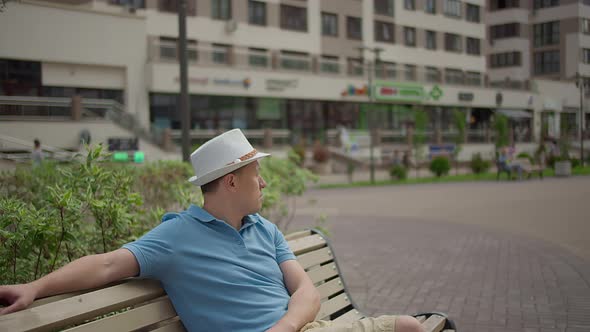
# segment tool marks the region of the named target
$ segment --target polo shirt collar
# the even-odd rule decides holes
[[[202,222],[209,222],[213,221],[217,219],[204,209],[200,207],[195,205],[191,205],[187,210],[190,215],[194,218]],[[248,215],[243,218],[243,227],[248,225],[257,223],[260,220],[254,215]]]

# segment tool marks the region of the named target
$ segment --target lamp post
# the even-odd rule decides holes
[[[372,48],[368,47],[359,47],[358,49],[360,53],[361,63],[365,68],[364,57],[364,51],[366,50],[374,54],[374,62],[368,61],[366,65],[368,72],[368,95],[371,107],[369,108],[367,116],[368,116],[368,123],[370,138],[370,180],[373,185],[375,182],[375,169],[374,154],[375,136],[373,132],[374,128],[373,123],[373,111],[372,107],[375,100],[373,82],[374,68],[376,68],[380,61],[380,54],[384,49],[377,47]]]
[[[584,90],[587,84],[582,76],[577,72],[575,77],[576,85],[579,89],[580,95],[580,120],[579,125],[580,127],[579,131],[580,139],[580,164],[583,168],[584,166],[584,109]]]
[[[177,9],[178,13],[179,43],[180,85],[180,98],[179,103],[182,134],[181,136],[183,161],[189,161],[190,157],[190,118],[188,91],[188,79],[187,56],[186,20],[186,11],[187,5],[186,0],[179,0]]]

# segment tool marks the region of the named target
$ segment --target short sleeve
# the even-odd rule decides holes
[[[278,228],[274,225],[275,236],[274,237],[275,241],[276,253],[276,260],[278,264],[280,264],[285,261],[289,260],[293,260],[297,259],[289,247],[288,244],[283,235]]]
[[[161,280],[164,275],[169,273],[168,269],[173,261],[174,255],[174,248],[173,244],[178,227],[176,220],[170,220],[160,224],[137,240],[123,245],[124,248],[132,252],[138,262],[140,269],[139,277],[146,278],[152,278]]]

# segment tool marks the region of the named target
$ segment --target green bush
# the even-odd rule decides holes
[[[528,159],[531,163],[532,164],[534,163],[534,159],[533,158],[530,154],[525,152],[522,152],[518,154],[516,158]]]
[[[303,166],[305,161],[305,155],[306,153],[305,146],[301,144],[298,145],[294,146],[293,145],[291,152],[290,154],[289,152],[289,158],[300,166]]]
[[[491,162],[483,159],[480,153],[475,153],[474,155],[473,153],[470,163],[470,167],[473,173],[476,174],[481,174],[486,172],[490,169],[491,165]]]
[[[75,259],[85,255],[106,252],[119,248],[122,244],[133,241],[158,224],[164,212],[184,210],[191,204],[202,205],[203,199],[199,189],[187,181],[194,172],[189,164],[178,161],[155,162],[142,165],[122,165],[109,162],[110,157],[98,147],[89,151],[87,157],[81,157],[69,164],[57,164],[46,160],[40,168],[20,167],[15,170],[0,173],[0,284],[28,282],[50,272]],[[315,179],[310,172],[301,168],[290,159],[264,158],[261,171],[268,184],[261,213],[284,229],[293,216],[293,196],[302,195],[308,182]]]
[[[438,177],[440,177],[449,173],[450,169],[450,163],[448,159],[448,158],[441,156],[435,158],[431,161],[429,169]]]
[[[395,165],[390,168],[389,173],[392,180],[396,179],[401,180],[405,180],[407,177],[407,169],[403,166],[399,165]]]
[[[581,165],[580,159],[578,158],[570,158],[571,163],[571,167],[574,168],[580,167]]]

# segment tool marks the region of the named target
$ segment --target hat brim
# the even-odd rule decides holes
[[[266,153],[258,152],[255,156],[249,159],[242,161],[238,163],[233,163],[222,168],[213,171],[203,175],[199,177],[193,176],[187,180],[195,186],[201,186],[221,177],[231,172],[247,165],[255,161],[265,157],[270,156],[270,154]]]

